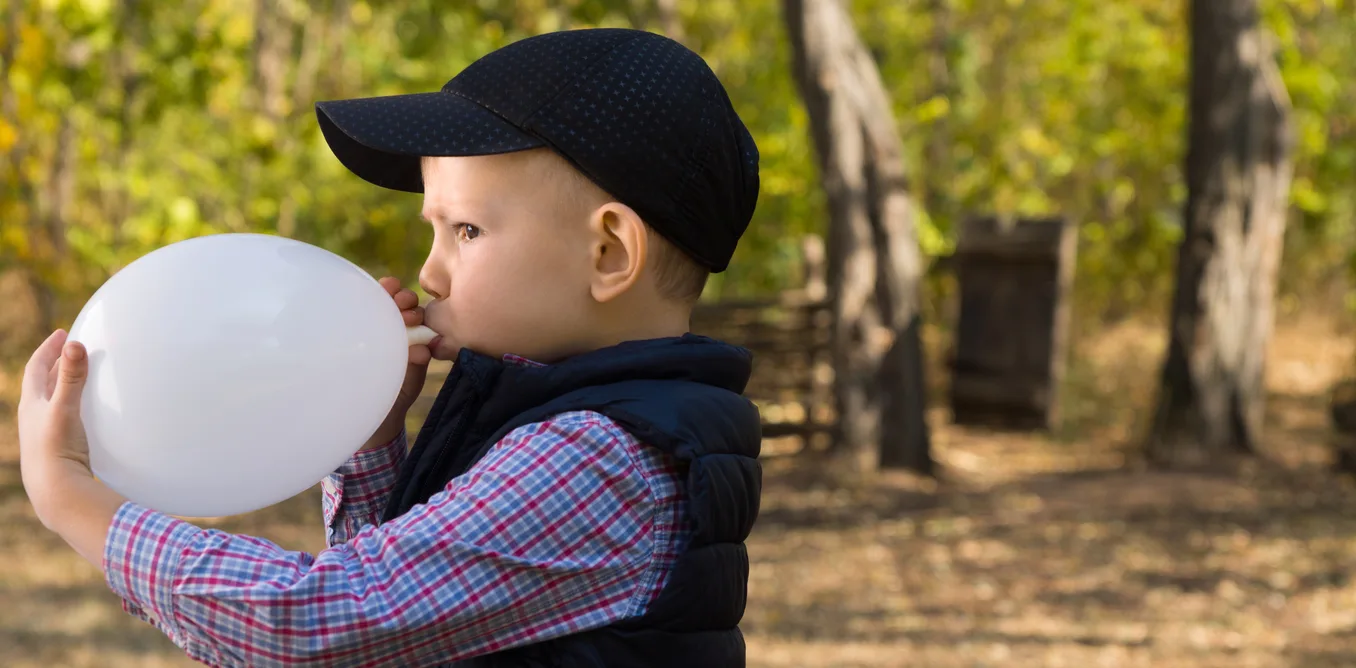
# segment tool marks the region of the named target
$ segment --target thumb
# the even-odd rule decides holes
[[[78,415],[82,391],[88,376],[88,355],[83,345],[77,342],[70,342],[65,345],[59,364],[57,383],[52,395],[52,403],[70,411],[70,415]]]
[[[407,372],[402,387],[401,393],[416,397],[420,394],[425,383],[427,374],[428,367],[427,362],[422,364],[414,362],[407,363]]]

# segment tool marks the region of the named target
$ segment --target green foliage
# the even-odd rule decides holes
[[[959,217],[977,212],[1009,216],[1064,215],[1080,224],[1080,256],[1076,282],[1080,303],[1106,315],[1161,303],[1170,289],[1185,195],[1183,164],[1185,155],[1188,45],[1185,3],[1180,0],[1116,0],[1112,2],[1052,0],[854,0],[860,31],[873,48],[892,94],[918,192],[932,210],[920,236],[927,251],[945,250]],[[1296,110],[1296,175],[1282,286],[1292,293],[1340,274],[1351,255],[1356,223],[1356,197],[1349,185],[1356,161],[1356,12],[1346,0],[1263,0],[1266,26],[1274,33],[1278,60]],[[929,59],[942,57],[948,79],[938,79]],[[930,153],[928,143],[943,141],[942,151]]]
[[[311,110],[316,100],[434,90],[480,54],[530,34],[576,26],[661,26],[654,0],[480,0],[469,2],[338,0],[255,3],[209,0],[162,3],[97,0],[31,0],[0,5],[0,88],[0,268],[17,263],[39,273],[70,311],[114,270],[158,246],[195,235],[232,231],[279,233],[317,243],[370,268],[414,280],[430,233],[418,220],[419,197],[374,188],[346,172],[325,147]],[[919,241],[929,255],[949,252],[958,218],[975,213],[1069,216],[1082,226],[1078,286],[1083,303],[1114,312],[1156,304],[1169,289],[1181,213],[1186,90],[1186,11],[1182,0],[850,0],[863,37],[876,55],[894,102],[920,204]],[[684,41],[705,56],[726,85],[762,151],[762,194],[755,219],[730,271],[713,281],[711,297],[763,292],[798,281],[797,251],[800,234],[822,231],[824,211],[804,112],[790,74],[788,46],[777,0],[707,0],[678,3]],[[1346,272],[1356,231],[1356,196],[1348,185],[1356,162],[1356,13],[1349,0],[1263,0],[1282,70],[1296,109],[1297,161],[1284,284],[1292,290]]]
[[[348,173],[329,153],[315,123],[312,105],[316,100],[434,90],[477,56],[527,35],[570,27],[656,25],[653,7],[638,2],[604,1],[438,3],[430,0],[396,3],[354,1],[251,3],[211,0],[165,3],[50,0],[17,4],[18,14],[0,13],[3,22],[16,24],[14,56],[0,85],[13,110],[0,116],[0,172],[0,259],[36,270],[72,308],[117,268],[159,246],[196,235],[224,232],[279,233],[303,239],[345,255],[377,273],[391,273],[414,281],[430,234],[418,220],[419,197],[374,188]],[[725,78],[765,153],[764,199],[736,269],[715,284],[712,291],[769,290],[793,279],[795,237],[818,220],[816,185],[807,152],[804,111],[795,103],[786,54],[775,1],[749,6],[727,0],[684,7],[689,39]],[[58,138],[66,124],[77,145],[63,169]],[[63,173],[73,184],[65,194],[53,189]],[[258,7],[274,7],[270,16],[255,16]]]

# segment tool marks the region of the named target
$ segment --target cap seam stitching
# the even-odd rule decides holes
[[[689,159],[690,167],[688,171],[684,176],[679,191],[682,196],[689,196],[688,191],[692,183],[701,170],[703,162],[713,151],[708,140],[712,129],[705,123],[711,116],[711,105],[708,99],[707,104],[703,105],[702,115],[700,125],[703,134],[702,141],[694,143],[699,147],[705,147],[700,154],[694,152]],[[712,265],[721,264],[713,258],[703,257],[707,254],[689,250],[687,251],[706,263]],[[679,246],[690,246],[684,243]]]
[[[535,138],[558,155],[564,158],[579,171],[611,196],[619,200],[622,199],[601,184],[599,180],[591,171],[586,169],[564,151],[550,138],[535,130],[524,126],[529,125],[536,115],[559,98],[598,62],[610,56],[619,49],[644,36],[638,33],[622,41],[588,61],[578,74],[561,87],[557,92],[524,117],[522,123],[516,123],[506,118],[504,114],[489,104],[473,99],[457,90],[443,91],[462,98],[468,102],[488,111],[512,127]]]
[[[526,127],[541,111],[556,101],[575,85],[579,79],[600,61],[613,55],[617,50],[651,33],[645,33],[631,36],[598,55],[586,63],[581,72],[566,83],[557,92],[526,116],[521,124],[510,121],[499,111],[488,105],[470,98],[458,91],[447,91],[472,103],[483,108],[517,129],[534,137],[570,163],[574,168],[582,173],[592,182],[618,201],[622,199],[601,183],[599,179],[591,170],[587,169],[560,147],[549,137]]]
[[[543,101],[540,105],[524,118],[524,124],[529,122],[546,107],[554,102],[560,97],[586,73],[590,71],[592,67],[605,58],[609,57],[619,49],[644,36],[637,33],[597,56],[588,62],[579,74],[572,78],[547,100]]]
[[[524,132],[528,132],[539,139],[549,144],[554,145],[539,134],[522,126],[527,125],[540,111],[559,97],[597,62],[609,56],[618,49],[635,40],[639,39],[640,35],[635,35],[615,45],[587,62],[578,74],[566,83],[553,95],[524,116],[522,123],[516,123],[508,119],[504,113],[487,103],[473,99],[459,90],[445,91],[439,91],[460,97],[469,102],[485,109],[507,123]]]
[[[596,184],[602,187],[597,178],[575,160],[559,149],[551,139],[543,136],[534,131],[530,131],[559,154],[566,158],[574,167],[586,175]],[[702,252],[694,250],[691,244],[675,240],[668,235],[663,235],[703,264],[714,265],[720,264]],[[700,161],[689,158],[691,166],[689,170],[683,177],[678,190],[680,197],[685,195],[689,185],[701,170]],[[565,93],[578,80],[578,75],[524,119],[524,124],[530,122],[535,116]],[[616,50],[645,35],[635,35],[601,54],[589,63],[589,68],[602,59],[611,56]],[[710,105],[706,104],[702,112],[704,119],[710,116]],[[612,196],[618,197],[607,188],[602,188]],[[704,129],[709,136],[710,129]]]

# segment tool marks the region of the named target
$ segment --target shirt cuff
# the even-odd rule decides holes
[[[333,525],[335,515],[342,506],[349,516],[373,512],[378,508],[384,506],[391,488],[395,483],[406,454],[406,433],[403,429],[394,440],[378,448],[358,451],[338,469],[321,481],[325,513],[324,521],[327,526]]]
[[[334,472],[351,482],[364,480],[369,477],[374,477],[385,473],[387,468],[397,468],[405,453],[406,433],[403,429],[393,440],[382,446],[366,450],[359,450]]]
[[[182,640],[175,615],[174,598],[174,581],[182,553],[202,530],[188,523],[127,501],[116,511],[106,539],[103,561],[106,582],[112,591],[123,599],[123,610],[159,628],[178,645]]]

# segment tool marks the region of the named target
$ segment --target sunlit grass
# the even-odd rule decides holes
[[[1266,462],[1235,475],[1140,472],[1122,466],[1136,442],[1163,346],[1161,327],[1132,322],[1080,335],[1069,371],[1066,422],[1055,436],[953,428],[940,406],[931,412],[940,482],[895,473],[879,475],[860,487],[844,487],[822,477],[815,462],[795,457],[769,458],[761,518],[750,541],[750,600],[744,624],[751,666],[1221,666],[1356,666],[1356,495],[1351,483],[1323,470],[1329,457],[1325,389],[1350,367],[1352,344],[1319,321],[1283,325],[1272,350]],[[6,666],[194,666],[157,632],[122,613],[96,572],[36,523],[22,494],[8,409],[0,439],[0,641]],[[276,507],[214,523],[222,528],[267,537],[290,549],[320,548],[318,499],[313,490]],[[14,401],[13,377],[0,379],[0,401]]]

